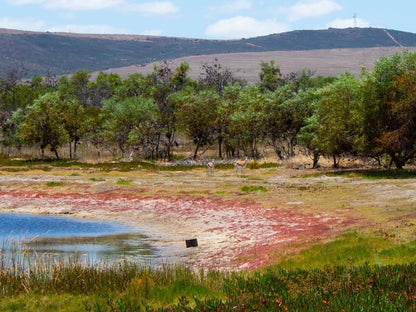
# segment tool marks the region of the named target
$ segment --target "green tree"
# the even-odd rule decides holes
[[[259,75],[260,81],[260,85],[264,90],[268,90],[273,92],[280,86],[284,85],[284,80],[282,79],[282,75],[280,69],[280,68],[277,64],[276,65],[274,59],[269,62],[261,61],[260,64],[260,71]]]
[[[416,153],[415,147],[416,141],[416,106],[414,88],[416,81],[416,52],[405,51],[405,52],[395,54],[391,57],[382,57],[375,65],[373,72],[364,74],[363,83],[363,87],[361,91],[362,97],[362,114],[363,115],[361,148],[364,155],[376,157],[385,153],[389,156],[391,160],[390,164],[394,163],[398,169],[403,168],[407,161],[414,158]]]
[[[230,132],[233,142],[238,148],[243,150],[246,156],[250,156],[255,158],[259,157],[258,144],[263,141],[265,132],[266,118],[264,107],[265,97],[257,86],[253,86],[251,87],[244,87],[239,94],[237,101],[239,102],[238,109],[233,112],[230,117]]]
[[[62,95],[66,98],[70,98],[77,101],[85,107],[92,106],[91,93],[89,86],[91,74],[91,71],[84,70],[80,71],[74,73],[69,79],[65,76],[61,77],[58,82],[58,88]]]
[[[358,92],[360,85],[360,81],[349,73],[344,73],[335,82],[318,90],[317,99],[314,104],[314,109],[313,116],[307,120],[307,123],[300,136],[301,142],[314,152],[318,151],[324,155],[333,158],[333,166],[338,168],[340,156],[345,153],[352,153],[356,151],[356,146],[359,134],[359,128],[361,121],[360,100],[359,102]]]
[[[172,148],[176,142],[175,137],[177,129],[177,119],[175,112],[174,102],[170,101],[170,95],[181,90],[192,82],[187,76],[189,65],[186,63],[182,63],[174,72],[168,62],[164,62],[161,66],[155,66],[154,71],[151,75],[154,79],[154,83],[151,89],[153,98],[158,107],[159,118],[158,122],[159,132],[159,142],[157,148],[157,154],[162,153],[164,158],[170,160],[172,156]],[[162,143],[165,149],[161,152],[159,148]]]
[[[59,159],[58,148],[63,144],[69,142],[69,137],[64,125],[64,117],[61,108],[63,104],[58,92],[51,92],[53,93],[48,93],[35,100],[33,104],[28,106],[20,124],[18,131],[22,141],[30,145],[39,145],[41,152],[41,157],[44,158],[44,154],[45,148],[50,147],[51,151],[55,153],[56,158]],[[18,110],[15,114],[17,116],[22,113]]]
[[[215,132],[217,137],[219,158],[222,158],[223,154],[222,153],[223,148],[225,149],[225,153],[227,158],[235,157],[236,147],[235,142],[233,142],[233,137],[231,131],[231,117],[234,112],[238,110],[239,105],[238,98],[242,88],[239,84],[233,84],[235,85],[230,85],[224,88],[220,101],[217,108],[217,113],[218,119],[216,123],[216,128]]]
[[[155,113],[157,109],[153,101],[142,97],[134,97],[119,101],[112,99],[105,101],[102,111],[103,124],[102,127],[102,135],[108,145],[116,144],[124,157],[128,147],[134,146],[135,142],[132,142],[131,136],[133,131],[139,129],[142,123],[146,123],[151,119],[151,115]]]
[[[145,76],[139,73],[130,74],[126,79],[122,80],[122,84],[118,86],[115,90],[115,95],[114,95],[117,100],[123,100],[129,97],[141,96],[150,97],[156,80],[155,74]]]
[[[113,73],[107,74],[101,71],[100,71],[97,77],[95,83],[94,81],[88,82],[88,88],[89,106],[102,107],[102,103],[103,101],[112,97],[115,95],[116,91],[122,84],[122,80],[119,74]]]
[[[307,104],[311,102],[312,93],[310,88],[305,91],[301,90],[297,93],[292,91],[293,87],[289,84],[278,88],[273,92],[268,92],[264,93],[265,98],[264,107],[266,118],[265,134],[268,143],[270,143],[279,159],[294,156],[294,149],[297,144],[297,136],[301,128],[304,126],[306,118],[310,116],[311,112],[310,106]]]
[[[195,159],[197,158],[199,149],[207,145],[211,146],[215,138],[215,132],[217,120],[217,109],[219,101],[219,95],[213,90],[202,90],[197,93],[191,91],[176,93],[173,100],[176,104],[176,114],[178,118],[178,125],[193,141],[195,145],[195,149],[193,157]]]
[[[61,116],[63,120],[63,124],[66,131],[69,137],[70,141],[69,143],[70,159],[77,159],[77,146],[81,139],[84,138],[87,131],[87,122],[85,114],[86,108],[79,103],[78,101],[70,99],[66,100],[62,100],[61,106],[59,108]]]

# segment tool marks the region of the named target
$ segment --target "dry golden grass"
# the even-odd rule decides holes
[[[361,71],[361,67],[365,66],[368,70],[372,70],[375,61],[384,56],[390,56],[395,53],[403,50],[397,47],[378,47],[376,48],[342,49],[299,51],[283,51],[238,53],[207,55],[189,56],[171,60],[173,67],[177,67],[181,62],[188,62],[190,66],[190,70],[189,74],[191,78],[198,79],[202,70],[202,65],[207,63],[210,64],[216,59],[224,67],[229,69],[238,77],[246,79],[250,85],[259,81],[260,62],[274,60],[284,74],[301,71],[303,69],[309,69],[315,72],[315,76],[319,75],[326,76],[337,76],[345,72],[350,72],[355,75],[359,75]],[[148,74],[152,72],[154,66],[161,63],[152,63],[145,66],[139,66],[135,65],[126,67],[109,69],[103,72],[110,73],[116,73],[120,74],[122,78],[126,78],[129,74],[136,73]],[[92,78],[94,79],[98,73],[93,73]],[[408,49],[411,50],[416,50],[416,46]]]

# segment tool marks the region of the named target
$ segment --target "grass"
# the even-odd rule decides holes
[[[93,177],[89,179],[90,181],[95,182],[102,182],[106,180],[103,178],[99,178]]]
[[[45,255],[39,255],[26,249],[23,244],[17,243],[12,245],[10,254],[6,254],[7,244],[3,243],[0,253],[0,311],[100,311],[97,307],[106,307],[122,299],[140,307],[143,302],[155,302],[160,306],[168,304],[174,304],[179,297],[186,295],[204,297],[223,297],[220,285],[225,274],[214,271],[204,271],[196,272],[184,266],[163,266],[156,269],[130,262],[125,262],[110,264],[103,263],[90,265],[83,263],[75,256],[65,260],[50,259]],[[89,302],[95,303],[89,307]]]
[[[326,173],[327,176],[334,176],[357,177],[362,177],[368,179],[374,180],[381,179],[412,179],[416,178],[416,170],[404,169],[399,170],[395,169],[383,170],[385,169],[370,169],[368,170],[355,170],[347,171],[343,170],[331,172]]]
[[[358,180],[359,184],[344,182],[319,184],[315,181],[300,180],[291,182],[274,181],[274,175],[268,179],[264,174],[276,173],[276,169],[251,171],[248,179],[207,180],[204,175],[199,175],[203,166],[158,166],[152,163],[125,163],[90,164],[66,161],[37,163],[27,161],[15,169],[38,168],[37,174],[45,168],[64,167],[98,169],[87,172],[97,176],[89,178],[90,182],[106,181],[101,176],[110,176],[118,178],[117,184],[128,185],[139,178],[143,188],[156,188],[151,195],[163,190],[166,196],[176,196],[181,192],[195,197],[208,191],[220,198],[236,200],[235,189],[250,193],[249,197],[265,207],[287,207],[284,203],[302,201],[302,208],[295,208],[306,213],[325,213],[331,216],[348,216],[360,218],[372,224],[381,223],[385,230],[371,233],[354,231],[344,234],[329,242],[314,241],[270,253],[270,257],[279,263],[255,272],[230,273],[214,271],[196,272],[186,267],[175,267],[147,268],[134,263],[106,264],[85,267],[75,261],[49,262],[43,254],[29,269],[16,264],[28,254],[16,255],[12,262],[7,262],[0,252],[0,311],[154,311],[252,311],[323,311],[364,311],[373,310],[396,311],[411,311],[415,309],[416,251],[415,227],[400,222],[404,217],[407,224],[416,222],[412,217],[414,208],[413,202],[407,203],[410,181],[392,181],[387,179],[413,179],[416,172],[411,170],[359,170],[317,173],[300,177],[305,179],[322,175],[358,178],[378,180],[372,183]],[[391,190],[395,192],[392,198],[383,198],[383,205],[376,206],[371,187],[377,183],[379,195]],[[111,182],[93,186],[100,191],[114,188],[113,179]],[[239,263],[253,256],[248,255],[235,260]],[[51,186],[60,186],[64,182],[49,182]],[[27,188],[26,184],[16,184],[15,188]],[[125,188],[125,192],[136,192],[136,188]],[[233,169],[232,165],[226,164],[223,169]],[[232,170],[222,176],[234,175]],[[99,172],[116,171],[110,174]],[[254,184],[265,184],[268,188]]]
[[[182,165],[178,164],[174,165],[158,165],[150,161],[134,161],[130,162],[118,161],[99,163],[94,163],[94,164],[64,159],[60,160],[52,159],[45,159],[43,160],[29,157],[25,159],[11,159],[4,155],[0,155],[0,165],[4,166],[17,167],[15,170],[19,171],[28,169],[18,169],[18,167],[39,167],[44,171],[51,171],[53,167],[62,168],[93,168],[102,170],[106,172],[117,170],[118,171],[124,172],[141,169],[141,170],[160,171],[187,171],[199,168],[206,168],[206,165]],[[267,163],[261,163],[254,161],[247,166],[252,169],[267,168],[275,168],[281,166],[281,164],[269,162]],[[216,164],[216,169],[220,169],[224,170],[233,169],[235,165],[231,164]]]
[[[19,259],[10,266],[6,265],[2,254],[0,272],[0,310],[5,311],[90,311],[98,312],[113,311],[283,311],[413,311],[416,307],[414,280],[416,280],[416,263],[379,266],[365,262],[360,265],[325,265],[320,268],[306,269],[288,269],[281,266],[271,267],[264,271],[248,272],[193,271],[183,266],[164,266],[160,268],[149,268],[126,262],[115,265],[103,265],[85,266],[76,261],[62,262],[58,261],[50,262],[38,258],[29,268],[19,264]],[[349,240],[357,237],[357,233],[350,233],[340,239],[345,243]],[[352,251],[338,242],[338,250]],[[325,248],[335,248],[330,244]]]
[[[117,182],[116,183],[117,185],[121,185],[130,186],[131,184],[128,180],[123,178],[119,178]]]
[[[262,186],[243,186],[241,189],[242,192],[247,193],[259,192],[259,191],[263,192],[267,192],[269,190],[266,187]]]
[[[112,264],[103,263],[91,265],[81,263],[76,256],[65,260],[50,259],[44,255],[33,254],[22,245],[16,244],[10,256],[3,253],[4,245],[0,252],[0,311],[88,311],[92,312],[117,311],[300,311],[413,311],[416,307],[416,290],[413,285],[416,278],[416,241],[398,242],[393,234],[379,231],[374,233],[349,232],[326,244],[319,244],[289,256],[277,265],[256,272],[228,272],[212,270],[193,270],[185,266],[164,266],[153,268],[126,261]],[[24,265],[30,259],[30,265]]]
[[[57,181],[49,181],[51,182],[47,182],[46,185],[48,187],[57,187],[65,185],[65,182]]]
[[[354,232],[344,234],[333,241],[325,244],[318,244],[309,248],[304,247],[302,251],[288,256],[279,263],[278,267],[288,269],[308,269],[323,268],[329,265],[343,266],[371,264],[372,265],[387,265],[409,263],[416,261],[416,241],[404,242],[398,242],[394,241],[394,237],[384,232],[377,232],[369,234]]]

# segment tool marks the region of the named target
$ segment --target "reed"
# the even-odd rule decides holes
[[[327,265],[320,268],[300,269],[284,269],[280,266],[270,267],[264,271],[248,272],[224,272],[212,270],[202,270],[196,271],[184,266],[165,265],[155,268],[125,261],[111,264],[99,263],[86,263],[76,254],[65,259],[61,259],[45,254],[37,254],[25,248],[22,242],[5,241],[0,251],[0,310],[5,311],[86,311],[94,312],[117,311],[286,311],[413,311],[416,307],[416,289],[414,285],[416,278],[416,264],[372,265],[367,262],[359,265]],[[341,249],[348,250],[346,239],[358,239],[355,234],[343,237],[344,243],[337,242],[337,253]],[[328,245],[327,248],[333,249],[335,245]],[[4,252],[7,248],[11,249],[10,253]]]
[[[159,267],[151,267],[133,262],[123,261],[116,263],[88,263],[77,254],[64,258],[48,254],[39,254],[26,248],[23,241],[5,240],[0,251],[0,299],[0,311],[7,311],[2,302],[12,301],[17,297],[26,298],[39,296],[51,298],[73,297],[82,296],[84,301],[88,298],[95,298],[94,307],[109,307],[110,302],[119,300],[131,302],[138,306],[142,306],[142,302],[155,302],[159,305],[174,304],[178,298],[184,295],[199,296],[217,296],[222,297],[221,292],[222,274],[217,272],[203,270],[196,272],[187,267],[178,265],[163,265]],[[84,310],[91,309],[88,303],[84,302]]]

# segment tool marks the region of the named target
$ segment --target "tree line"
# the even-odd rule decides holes
[[[229,158],[245,156],[256,158],[261,157],[259,146],[270,145],[279,159],[292,157],[301,149],[313,159],[313,166],[317,167],[321,156],[333,158],[333,166],[337,167],[341,158],[347,155],[370,158],[401,168],[416,156],[416,52],[403,51],[392,56],[379,58],[371,72],[363,68],[359,78],[345,72],[337,77],[315,77],[309,70],[283,75],[275,61],[260,62],[259,84],[249,85],[215,60],[212,64],[204,64],[198,81],[188,77],[189,65],[185,62],[174,68],[166,61],[155,67],[152,73],[146,75],[135,73],[123,79],[117,74],[100,72],[93,82],[90,71],[79,71],[68,77],[33,77],[29,82],[21,83],[22,72],[16,69],[11,70],[6,77],[0,78],[0,109],[1,145],[14,147],[37,146],[43,158],[46,149],[50,149],[59,160],[59,148],[66,144],[69,148],[71,159],[77,159],[77,146],[82,140],[91,143],[99,150],[119,150],[123,155],[134,153],[135,157],[171,159],[174,154],[178,133],[182,133],[193,142],[195,158],[214,146],[219,158]]]

